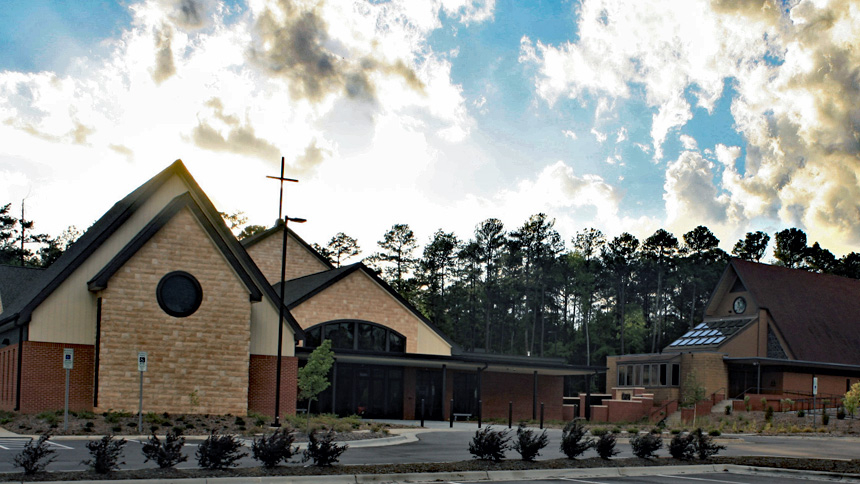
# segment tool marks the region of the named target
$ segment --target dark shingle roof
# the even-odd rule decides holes
[[[43,277],[45,270],[41,268],[36,268],[4,265],[0,265],[0,302],[4,308],[11,308],[20,304],[23,296],[34,286],[38,286],[41,278]]]
[[[11,305],[7,307],[5,302],[3,312],[0,316],[0,331],[9,329],[12,325],[19,326],[29,323],[32,311],[40,304],[125,222],[172,176],[177,176],[183,180],[189,188],[189,192],[209,222],[214,233],[209,235],[218,235],[224,244],[220,246],[223,250],[228,250],[240,261],[241,265],[269,299],[276,305],[279,298],[253,261],[226,226],[212,203],[187,170],[181,160],[176,161],[116,203],[98,220],[34,282],[21,290]],[[285,317],[298,338],[303,338],[303,331],[289,312],[285,312]]]
[[[860,363],[860,280],[853,279],[733,259],[730,263],[758,306],[769,312],[795,359],[856,365]]]

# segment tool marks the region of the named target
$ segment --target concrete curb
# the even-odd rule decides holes
[[[473,471],[441,473],[364,474],[360,475],[351,474],[320,476],[227,477],[221,478],[206,478],[139,480],[53,481],[53,484],[247,484],[350,484],[373,483],[429,483],[445,481],[474,481],[533,480],[553,478],[572,479],[666,475],[676,475],[718,472],[728,472],[736,474],[761,475],[779,477],[794,476],[823,477],[844,482],[860,483],[860,474],[843,474],[828,472],[755,467],[730,464],[707,465],[625,467],[578,469],[552,469],[513,471]]]

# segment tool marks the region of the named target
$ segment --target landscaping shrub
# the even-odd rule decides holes
[[[746,411],[750,411],[751,409],[750,397],[747,395],[745,396],[744,397],[744,406]]]
[[[348,446],[347,444],[340,445],[334,442],[335,433],[330,430],[320,436],[317,431],[313,431],[308,437],[309,441],[307,449],[303,452],[303,463],[311,459],[316,466],[329,466],[338,461],[340,455],[347,450]]]
[[[642,435],[638,435],[630,439],[630,443],[634,454],[638,457],[647,459],[655,456],[656,451],[663,447],[662,438],[658,435],[650,433]]]
[[[601,428],[600,427],[596,428],[592,428],[590,431],[590,434],[595,437],[600,437],[604,435],[608,432],[605,428]]]
[[[708,435],[713,437],[717,437],[721,435],[721,431],[717,429],[713,429],[708,432]]]
[[[163,425],[167,425],[171,424],[170,420],[160,415],[153,412],[149,412],[145,414],[143,420],[147,423],[159,426]]]
[[[805,417],[805,410],[803,409],[799,409],[797,412],[797,416],[798,418],[802,418]]]
[[[516,433],[517,437],[513,445],[513,449],[520,454],[522,461],[534,461],[537,456],[540,455],[540,450],[544,448],[548,445],[548,437],[545,429],[537,436],[532,429],[528,429],[523,423],[520,423]],[[502,457],[504,456],[502,451]]]
[[[767,406],[765,412],[765,420],[768,422],[772,422],[774,412],[773,407],[769,406]]]
[[[281,429],[268,436],[264,435],[254,439],[251,449],[253,457],[262,463],[265,468],[274,468],[282,461],[286,462],[289,459],[297,452],[297,447],[292,446],[295,440],[294,433]]]
[[[630,434],[634,434],[634,435],[639,433],[639,428],[635,427],[631,427],[627,429],[627,432]]]
[[[822,418],[821,420],[823,425],[828,425],[829,423],[829,418],[830,420],[829,414],[826,413],[826,409],[824,413],[822,413]]]
[[[730,416],[732,413],[733,408],[731,405],[727,405],[724,411],[725,415]]]
[[[87,442],[86,446],[90,454],[91,458],[80,462],[99,474],[106,474],[114,470],[118,470],[120,465],[126,463],[118,461],[122,457],[123,449],[126,443],[126,439],[115,439],[109,434],[98,440]]]
[[[152,460],[161,468],[170,468],[175,466],[179,463],[187,461],[188,456],[182,454],[182,450],[185,443],[185,438],[175,430],[171,430],[167,432],[164,441],[160,440],[154,432],[142,446],[142,451],[145,457],[145,462]]]
[[[495,462],[501,461],[505,456],[505,451],[511,447],[510,442],[510,437],[507,430],[497,431],[493,430],[490,425],[481,429],[477,430],[472,440],[469,445],[469,451],[473,458],[484,460],[491,460]]]
[[[198,447],[195,455],[199,466],[208,469],[226,469],[230,467],[238,466],[238,461],[248,454],[241,451],[242,445],[240,441],[233,435],[218,435],[213,431]]]
[[[603,459],[607,460],[621,452],[616,449],[616,436],[611,433],[607,433],[599,437],[595,445],[595,448],[599,456]]]
[[[696,453],[701,460],[704,460],[716,454],[721,450],[725,450],[725,446],[714,443],[712,437],[704,433],[700,427],[693,432],[693,443]]]
[[[571,421],[566,424],[563,430],[560,449],[569,459],[574,459],[595,445],[594,439],[584,438],[586,432],[582,425],[577,421]]]
[[[25,475],[33,475],[44,470],[46,466],[52,462],[56,457],[55,455],[56,451],[48,446],[48,440],[51,435],[49,431],[40,436],[38,440],[34,441],[33,439],[26,443],[22,451],[13,457],[13,465],[18,468],[22,468]]]
[[[843,407],[839,407],[836,414],[837,419],[842,420],[846,418],[846,413]]]
[[[671,440],[668,446],[669,453],[674,459],[683,460],[691,460],[695,454],[695,448],[693,442],[694,437],[693,434],[676,434]]]

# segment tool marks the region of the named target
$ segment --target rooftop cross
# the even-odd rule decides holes
[[[298,179],[286,178],[284,176],[285,160],[282,156],[281,162],[281,166],[280,177],[271,176],[267,176],[267,178],[275,179],[280,181],[280,187],[279,210],[279,214],[278,218],[280,221],[283,217],[282,213],[283,203],[283,185],[284,181],[294,182],[298,183]]]

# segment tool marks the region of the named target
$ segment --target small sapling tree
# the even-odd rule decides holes
[[[22,468],[25,475],[33,475],[42,471],[57,457],[54,455],[56,451],[48,446],[48,441],[51,436],[50,432],[46,432],[39,437],[36,441],[32,439],[26,443],[22,451],[13,457],[13,464],[15,467]]]
[[[860,381],[852,385],[849,390],[843,397],[843,406],[846,412],[853,417],[854,417],[857,410],[860,405]]]
[[[562,437],[560,446],[560,450],[570,459],[574,459],[593,447],[595,444],[593,439],[584,437],[586,432],[583,426],[577,421],[571,421],[566,424],[562,432]]]
[[[316,399],[319,394],[330,386],[328,378],[328,374],[334,362],[334,354],[331,349],[331,340],[324,340],[310,355],[305,366],[298,370],[298,377],[299,399],[306,399],[308,403],[307,412],[307,417],[308,433],[310,433],[310,409],[312,401]]]
[[[699,382],[695,373],[696,372],[690,372],[684,382],[681,404],[687,407],[692,407],[694,411],[693,421],[695,425],[697,414],[697,404],[705,400],[705,389]]]
[[[527,428],[524,423],[520,423],[516,433],[517,437],[513,445],[513,449],[520,454],[522,460],[527,461],[534,461],[537,456],[540,455],[540,450],[544,448],[548,445],[548,437],[545,429],[540,434],[536,435],[534,431]]]

